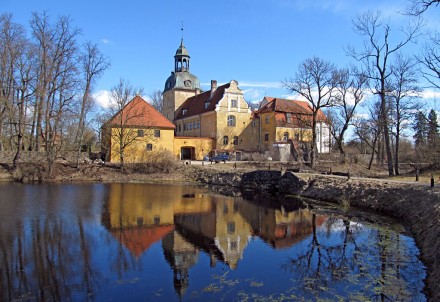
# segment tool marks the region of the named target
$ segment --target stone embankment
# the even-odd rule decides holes
[[[295,174],[288,172],[283,174],[279,171],[258,171],[247,173],[222,173],[218,174],[213,171],[201,170],[194,175],[194,180],[213,185],[223,185],[236,187],[244,191],[252,191],[258,194],[280,195],[289,194],[294,194],[304,197],[370,210],[395,217],[410,229],[421,252],[421,257],[428,269],[426,282],[429,299],[433,301],[440,301],[440,194],[439,190],[420,185],[379,180],[318,175],[304,174]]]

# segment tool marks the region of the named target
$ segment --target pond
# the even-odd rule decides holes
[[[405,233],[403,228],[388,218],[382,218],[372,224],[345,214],[341,209],[320,206],[305,200],[293,199],[275,203],[245,200],[241,197],[220,195],[209,188],[177,185],[137,184],[0,184],[0,301],[299,301],[426,301],[423,291],[424,266],[418,259],[419,253],[412,238]]]

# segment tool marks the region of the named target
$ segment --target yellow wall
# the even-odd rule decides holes
[[[229,89],[225,89],[224,97],[219,101],[216,113],[216,149],[233,150],[237,150],[256,151],[257,149],[256,135],[258,132],[248,126],[252,126],[251,111],[247,103],[244,98],[243,93],[238,87],[236,81],[231,81]],[[228,116],[235,116],[235,126],[228,126]],[[228,145],[223,145],[223,137],[228,135]],[[234,146],[234,137],[238,136],[238,144]],[[232,107],[232,100],[236,101],[236,107]]]
[[[213,148],[213,139],[209,138],[187,137],[177,137],[177,135],[174,139],[174,158],[180,160],[181,150],[182,147],[194,147],[195,156],[195,160],[202,160],[204,155],[207,155]]]
[[[163,115],[171,121],[175,120],[174,119],[174,115],[175,111],[179,108],[181,104],[187,100],[188,98],[196,95],[196,91],[194,90],[188,90],[172,89],[163,93],[163,105],[164,103]]]
[[[276,130],[275,141],[283,141],[285,131],[289,133],[289,139],[295,140],[295,134],[299,134],[299,140],[305,142],[310,142],[311,140],[311,136],[312,134],[311,129],[294,128],[280,127],[276,127]]]
[[[158,128],[154,129],[146,128],[127,128],[123,129],[119,128],[112,128],[111,143],[111,147],[109,161],[113,163],[120,163],[120,134],[123,133],[122,137],[124,142],[129,142],[127,147],[124,150],[124,162],[127,163],[143,162],[147,160],[149,155],[154,152],[166,150],[173,153],[174,143],[174,130],[170,129],[162,129]],[[144,137],[138,137],[138,130],[144,130]],[[154,130],[160,130],[160,137],[154,137]],[[147,151],[147,144],[152,144],[152,151]]]
[[[276,128],[275,113],[273,112],[266,112],[268,113],[263,113],[260,115],[261,137],[262,144],[263,148],[262,147],[263,151],[269,151],[272,146],[272,145],[276,140]],[[267,142],[265,139],[265,134],[269,134],[269,138]]]

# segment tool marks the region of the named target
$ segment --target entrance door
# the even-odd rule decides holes
[[[194,160],[195,158],[195,148],[193,147],[181,147],[181,160]]]

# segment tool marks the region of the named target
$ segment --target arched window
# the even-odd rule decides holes
[[[234,145],[238,145],[238,136],[234,136],[233,141],[233,143]]]
[[[223,139],[223,145],[227,145],[228,143],[228,136],[224,136]]]
[[[283,139],[285,141],[287,141],[289,138],[289,133],[288,132],[284,132]]]
[[[235,127],[236,123],[236,119],[235,116],[231,115],[229,115],[227,119],[227,125],[230,126]]]

